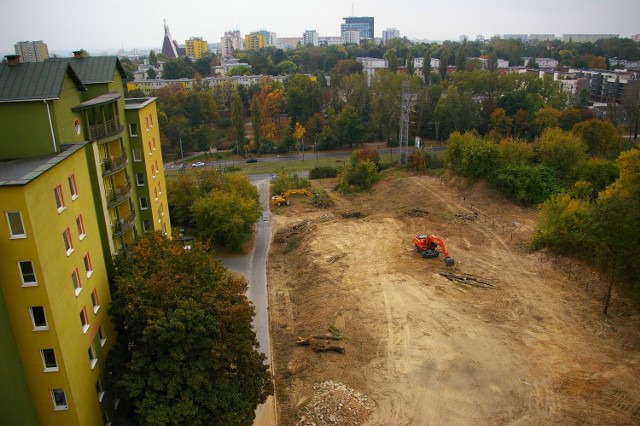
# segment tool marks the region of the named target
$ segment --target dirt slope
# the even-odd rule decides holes
[[[640,424],[640,319],[630,303],[616,295],[610,319],[600,315],[604,285],[593,271],[575,263],[526,250],[537,219],[537,210],[517,207],[481,185],[460,190],[457,183],[433,177],[403,175],[391,171],[372,193],[346,199],[332,192],[334,181],[313,182],[330,192],[336,207],[319,210],[302,198],[293,199],[290,207],[272,210],[274,242],[269,261],[270,311],[280,425],[296,425],[314,394],[313,385],[327,381],[338,382],[367,396],[372,409],[367,421],[352,424],[383,425],[554,424]],[[444,239],[457,264],[447,269],[442,259],[423,259],[413,250],[411,238],[418,233],[434,233]],[[319,353],[295,344],[296,337],[326,334],[330,328],[341,332],[346,353]],[[447,270],[461,276],[475,277],[493,286],[483,288],[448,280],[438,273]],[[316,424],[337,424],[326,418]]]

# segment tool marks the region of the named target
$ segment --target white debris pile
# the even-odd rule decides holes
[[[322,383],[314,385],[314,396],[302,409],[299,415],[300,419],[296,426],[327,426],[331,425],[352,426],[357,426],[363,424],[368,418],[371,412],[371,408],[368,402],[367,396],[347,387],[345,384],[326,381]]]

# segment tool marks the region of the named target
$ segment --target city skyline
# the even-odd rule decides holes
[[[408,0],[399,5],[387,2],[349,3],[327,0],[315,9],[301,8],[299,3],[288,0],[267,7],[265,3],[252,0],[244,2],[240,13],[234,4],[224,3],[214,6],[202,0],[195,0],[186,8],[179,8],[180,4],[166,0],[158,0],[151,5],[140,1],[112,0],[113,7],[105,9],[93,4],[76,0],[52,0],[46,3],[34,0],[2,4],[2,15],[17,18],[6,21],[0,29],[0,52],[11,53],[15,43],[22,41],[43,40],[52,52],[83,49],[88,51],[161,47],[166,19],[174,39],[182,44],[191,37],[201,37],[212,43],[218,43],[226,30],[238,29],[244,34],[262,29],[277,33],[277,37],[301,37],[305,30],[316,30],[320,36],[339,36],[342,19],[349,16],[370,16],[375,18],[375,37],[381,37],[383,29],[392,28],[399,30],[402,37],[420,40],[458,40],[461,35],[467,35],[472,41],[478,34],[490,39],[493,35],[514,34],[553,34],[559,37],[566,33],[617,34],[624,38],[640,32],[640,27],[636,22],[640,12],[640,3],[636,0],[610,0],[604,8],[601,2],[590,0],[557,2],[544,0],[534,3],[513,4],[513,0],[488,0],[482,3],[463,0],[446,4],[428,4],[414,0]],[[95,17],[110,22],[108,26],[89,25]],[[51,21],[53,16],[57,17],[55,26]]]

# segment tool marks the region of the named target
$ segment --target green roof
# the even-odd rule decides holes
[[[7,102],[31,100],[55,99],[59,98],[65,75],[71,77],[79,90],[86,90],[79,77],[67,61],[46,61],[44,62],[30,62],[13,65],[6,63],[0,64],[0,102]]]
[[[126,76],[125,72],[117,56],[87,56],[78,58],[73,57],[67,58],[61,58],[49,59],[46,61],[64,61],[69,63],[73,68],[83,83],[85,84],[108,83],[113,82],[114,72],[116,69],[124,80]]]

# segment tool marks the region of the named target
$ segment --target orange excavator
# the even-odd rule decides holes
[[[439,256],[439,251],[435,248],[439,247],[445,257],[444,260],[446,266],[452,266],[454,263],[454,259],[450,257],[446,249],[444,242],[440,237],[430,234],[426,235],[417,235],[414,239],[415,250],[420,253],[423,258],[430,258]]]

